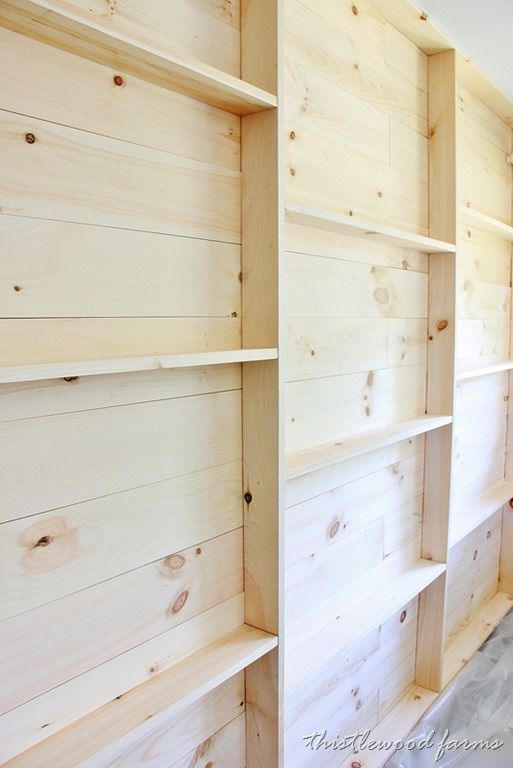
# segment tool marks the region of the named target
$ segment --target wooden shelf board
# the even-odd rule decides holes
[[[154,370],[192,367],[271,360],[277,359],[277,349],[263,349],[242,349],[169,355],[82,361],[29,364],[13,366],[0,366],[0,383],[14,383],[83,376],[114,374]]]
[[[89,714],[7,762],[10,768],[16,768],[28,765],[38,768],[48,765],[57,765],[61,768],[72,768],[92,755],[129,733],[141,737],[148,731],[156,728],[245,668],[275,648],[278,641],[276,637],[248,625],[244,624],[120,697]]]
[[[503,592],[498,592],[479,612],[470,623],[456,634],[449,643],[444,654],[444,667],[443,686],[445,687],[473,656],[513,606],[513,596]]]
[[[454,515],[450,527],[449,545],[452,547],[478,527],[513,497],[513,483],[505,480],[503,480],[476,498],[475,504],[470,508],[465,508],[463,519],[456,521]]]
[[[348,647],[371,632],[400,610],[428,587],[446,571],[446,564],[424,559],[420,559],[412,565],[393,577],[380,581],[378,586],[372,590],[367,589],[359,591],[356,584],[350,604],[339,605],[334,601],[330,613],[332,617],[336,616],[335,622],[327,617],[328,625],[324,625],[324,631],[328,633],[330,645],[336,646],[339,652]],[[304,634],[291,636],[287,640],[287,645],[292,659],[295,660],[295,648],[301,646],[308,638]],[[291,689],[296,683],[295,672],[293,660],[286,683],[286,688]],[[328,627],[335,628],[333,634]]]
[[[437,692],[415,685],[409,688],[385,717],[370,732],[369,741],[373,740],[379,742],[390,742],[395,743],[406,738],[438,696]],[[390,749],[377,750],[364,748],[358,752],[354,752],[341,764],[340,768],[351,768],[355,761],[367,768],[382,768],[391,757],[395,750],[392,745]]]
[[[428,253],[453,253],[457,250],[455,245],[406,231],[373,223],[345,215],[305,205],[293,203],[286,203],[286,215],[287,221],[334,232],[343,235],[353,236]]]
[[[318,470],[363,454],[442,427],[452,423],[452,416],[426,415],[388,425],[375,429],[344,438],[338,441],[291,454],[286,459],[286,476],[287,480]]]
[[[472,368],[463,368],[456,371],[456,381],[462,381],[482,376],[508,371],[513,369],[513,360],[507,360],[496,363],[492,363]]]
[[[479,230],[494,236],[513,242],[513,227],[505,223],[469,207],[462,205],[460,207],[460,214],[463,222],[469,226],[472,226]]]
[[[246,115],[278,106],[276,96],[236,77],[210,66],[169,51],[163,51],[108,28],[89,17],[55,5],[51,0],[4,0],[0,6],[0,25],[76,54],[96,61],[199,100],[216,107],[240,115]]]

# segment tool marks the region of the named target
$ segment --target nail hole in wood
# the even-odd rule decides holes
[[[17,285],[14,286],[14,291],[19,292],[22,290],[21,286]]]
[[[195,551],[196,554],[199,555],[203,552],[202,551],[201,547],[197,547]]]
[[[113,77],[113,81],[116,86],[120,87],[124,85],[124,78],[120,75],[116,75]]]
[[[236,318],[237,316],[237,312],[233,311],[231,314],[231,317]]]
[[[428,335],[430,336],[428,337],[431,342],[433,340],[433,336],[432,335]]]
[[[404,622],[406,619],[407,615],[407,611],[405,610],[403,610],[400,616],[400,623],[404,623]]]
[[[244,495],[244,499],[247,504],[250,504],[252,500],[252,495],[250,492],[246,492]]]
[[[32,133],[26,133],[25,135],[25,139],[27,143],[32,144],[36,142],[36,138],[34,134]]]
[[[473,555],[473,560],[475,561],[477,559],[478,555],[478,550],[476,550],[478,549],[474,550]]]

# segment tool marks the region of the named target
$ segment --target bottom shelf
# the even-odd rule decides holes
[[[72,768],[129,733],[139,738],[172,717],[275,648],[278,642],[277,637],[247,625],[242,625],[166,670],[41,742],[30,749],[1,763],[2,768],[46,768],[51,765],[61,768]],[[5,760],[5,756],[0,755],[0,761]]]
[[[445,687],[467,663],[477,651],[513,606],[513,596],[499,591],[479,612],[469,624],[457,633],[447,646],[444,656],[444,664],[443,687]]]
[[[414,686],[405,693],[394,707],[374,729],[370,732],[369,739],[379,742],[400,742],[406,738],[434,701],[438,694],[430,690],[418,686]],[[357,752],[352,752],[339,768],[351,768],[357,764],[363,768],[382,768],[395,750],[394,746],[386,745],[390,748],[374,749],[364,748]]]
[[[460,514],[457,519],[454,513],[452,515],[449,539],[449,545],[452,547],[477,528],[505,504],[513,497],[513,483],[503,480],[476,498],[475,503],[469,508],[465,508],[464,515]]]

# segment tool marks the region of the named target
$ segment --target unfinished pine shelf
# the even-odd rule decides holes
[[[289,202],[286,206],[286,217],[289,222],[301,224],[342,235],[361,237],[368,240],[427,253],[452,253],[456,252],[456,246],[453,244],[410,232],[365,221],[353,216],[340,214],[310,206]]]
[[[513,242],[513,226],[492,217],[479,211],[465,205],[461,205],[459,210],[461,218],[464,224],[496,237]]]
[[[490,516],[513,498],[513,482],[502,480],[491,488],[485,491],[476,498],[474,504],[459,511],[458,517],[453,513],[451,522],[450,545],[453,546],[487,520]]]
[[[239,349],[231,350],[142,357],[55,363],[13,366],[0,366],[0,384],[48,380],[52,379],[127,373],[157,370],[222,365],[273,360],[277,359],[277,349]]]
[[[62,720],[58,731],[55,724],[48,724],[49,735],[42,746],[26,752],[19,758],[3,755],[13,767],[30,764],[35,767],[47,765],[51,762],[70,768],[109,747],[111,743],[131,733],[139,739],[181,713],[240,672],[274,649],[278,639],[245,624],[181,660],[176,665],[153,674],[152,678],[130,692],[127,696],[120,696],[112,701],[106,701],[103,707],[80,719],[75,719],[72,726],[63,728]],[[33,731],[37,728],[38,719],[34,717],[34,722],[26,721],[26,727]],[[7,713],[7,720],[14,724],[16,720]],[[18,735],[14,730],[13,737],[17,739]]]
[[[506,360],[501,362],[481,365],[473,368],[463,368],[456,371],[456,381],[464,381],[469,379],[481,377],[512,370],[513,368],[513,360]]]
[[[48,2],[44,0],[6,0],[0,10],[0,23],[10,29],[108,66],[114,67],[147,81],[241,116],[278,106],[276,96],[204,63],[145,43],[106,25],[103,18],[94,17],[82,3]]]
[[[288,456],[286,462],[286,471],[287,479],[291,479],[350,459],[372,451],[377,450],[448,425],[452,422],[452,416],[440,416],[426,415],[377,428],[365,433],[347,437],[336,442],[296,453]]]

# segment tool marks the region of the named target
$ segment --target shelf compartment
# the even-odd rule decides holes
[[[459,207],[461,219],[465,225],[474,227],[479,230],[493,236],[513,242],[513,227],[503,222],[469,207],[462,205]]]
[[[491,599],[485,605],[468,625],[459,631],[449,643],[444,654],[444,665],[443,686],[446,686],[474,655],[496,627],[513,606],[513,596],[503,592],[499,592]]]
[[[462,368],[456,371],[456,381],[463,381],[474,378],[493,374],[511,370],[513,369],[513,360],[506,360],[496,363],[492,363],[472,368]]]
[[[165,369],[170,369],[272,360],[277,359],[278,353],[276,348],[262,348],[260,349],[242,349],[157,356],[119,358],[68,362],[44,363],[9,366],[0,366],[0,384],[88,376],[127,373]]]
[[[427,253],[456,253],[456,245],[428,237],[362,220],[348,215],[338,214],[334,212],[296,203],[286,203],[286,219],[291,223],[299,224],[354,237],[361,237],[365,239]]]
[[[0,24],[17,32],[105,65],[116,68],[140,78],[241,116],[277,107],[277,96],[218,69],[170,51],[163,51],[133,39],[126,35],[107,29],[93,20],[59,7],[49,0],[5,0],[0,6]]]
[[[341,652],[377,628],[419,595],[446,572],[446,564],[424,559],[420,559],[400,573],[383,581],[373,590],[356,588],[350,604],[338,605],[332,604],[331,617],[324,621],[322,627],[314,622],[312,626],[318,634],[310,643],[315,652],[310,661],[314,666],[332,655],[334,647]],[[302,678],[304,667],[302,663],[304,652],[304,643],[308,640],[307,633],[296,634],[287,638],[288,665],[286,670],[285,687],[287,691],[293,689]]]
[[[399,741],[405,740],[416,725],[438,696],[437,692],[415,685],[408,689],[385,717],[370,732],[369,739],[378,742],[389,742],[393,745]],[[389,749],[376,750],[363,748],[359,752],[354,752],[341,764],[340,768],[351,768],[356,762],[366,768],[382,768],[394,753],[395,749],[392,745]]]
[[[449,543],[451,548],[483,523],[513,497],[513,483],[503,480],[485,492],[478,496],[474,505],[469,509],[465,509],[465,515],[463,519],[456,520],[453,513],[450,529]]]
[[[426,415],[388,425],[354,435],[346,437],[334,442],[290,454],[286,458],[286,479],[289,480],[358,456],[399,442],[406,439],[443,427],[452,423],[452,417],[447,415]]]
[[[144,683],[52,735],[29,750],[14,757],[8,763],[13,768],[29,764],[34,766],[58,765],[62,768],[71,768],[129,733],[142,737],[147,731],[156,729],[161,722],[167,721],[223,683],[277,647],[278,638],[248,625],[244,624],[182,660]]]

